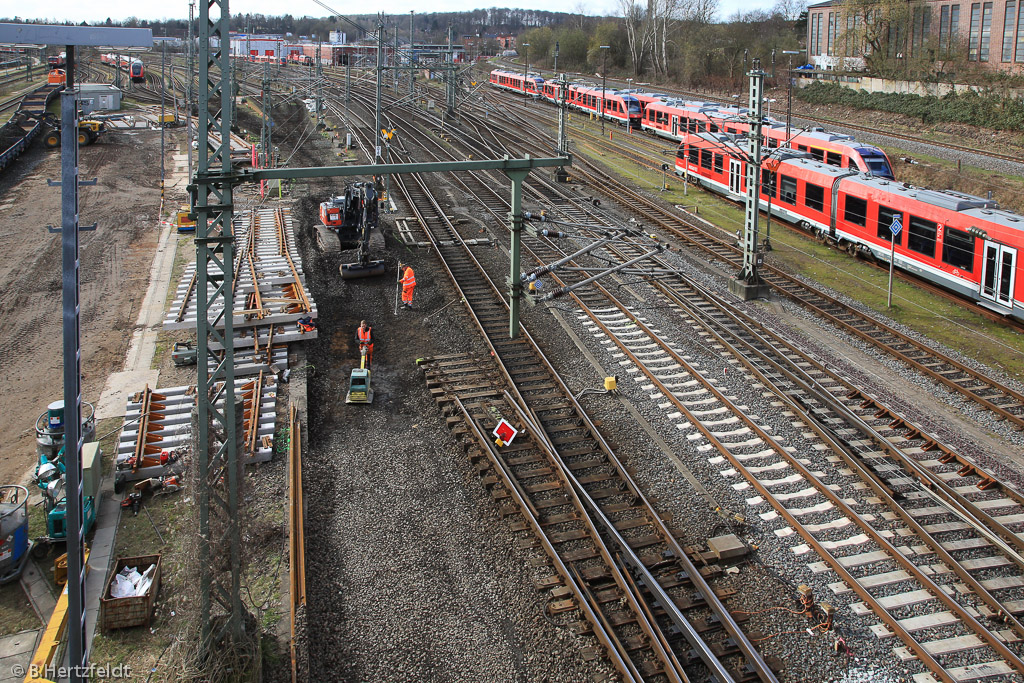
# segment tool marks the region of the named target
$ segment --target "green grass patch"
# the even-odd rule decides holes
[[[28,598],[19,581],[14,581],[0,587],[0,637],[31,629],[36,629],[43,625],[32,608]]]

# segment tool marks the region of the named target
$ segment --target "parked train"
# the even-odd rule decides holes
[[[748,134],[751,125],[742,119],[748,115],[748,109],[705,102],[667,99],[653,102],[644,107],[640,128],[657,135],[681,142],[688,135],[712,133]],[[788,147],[810,153],[814,158],[832,165],[855,169],[892,180],[894,176],[889,158],[881,148],[859,142],[852,136],[827,132],[822,128],[803,129],[791,128]],[[762,143],[768,150],[787,146],[787,129],[786,124],[767,118],[762,128]]]
[[[605,90],[602,103],[602,89],[580,84],[569,84],[566,95],[567,105],[575,109],[588,111],[631,128],[637,128],[680,142],[686,134],[727,132],[742,135],[749,131],[749,124],[739,119],[747,114],[747,109],[713,103],[682,100],[658,93],[645,93],[629,90]],[[804,151],[830,164],[856,169],[893,180],[892,165],[885,152],[875,146],[857,142],[853,137],[831,133],[818,128],[809,130],[792,129],[791,147]],[[497,88],[537,97],[555,103],[560,101],[560,84],[537,76],[495,69],[490,75],[490,83]],[[763,144],[770,149],[786,146],[786,125],[771,119],[766,119]]]
[[[639,127],[642,110],[640,103],[631,93],[610,89],[605,89],[579,84],[571,84],[567,87],[566,102],[569,107],[583,111],[587,111],[630,127]],[[534,74],[527,74],[498,70],[493,70],[490,75],[490,83],[497,88],[541,98],[551,102],[560,102],[560,86],[552,81],[547,81]]]
[[[1017,250],[1024,249],[1024,216],[1001,209],[995,201],[956,192],[924,189],[825,163],[800,150],[777,150],[761,169],[760,207],[776,216],[809,231],[823,240],[887,263],[895,234],[895,266],[958,293],[1001,314],[1024,320],[1024,288],[1015,290],[1017,276],[1024,277]],[[733,135],[707,133],[689,136],[677,153],[676,172],[694,179],[708,189],[740,202],[746,194],[746,157]]]
[[[64,68],[66,60],[66,52],[63,51],[56,55],[52,55],[47,58],[47,63],[50,69]]]
[[[101,54],[101,62],[124,70],[128,72],[133,83],[143,83],[145,80],[145,71],[143,62],[137,58],[127,55],[119,55],[112,53]]]

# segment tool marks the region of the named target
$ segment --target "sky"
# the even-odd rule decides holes
[[[89,3],[78,0],[49,0],[44,3],[35,3],[23,14],[16,15],[24,19],[44,19],[64,21],[103,21],[108,17],[114,20],[122,20],[131,16],[149,19],[188,18],[188,0],[137,0],[109,3]],[[618,3],[613,0],[394,0],[392,2],[358,6],[359,13],[371,13],[379,10],[389,14],[406,14],[410,11],[427,12],[463,11],[480,7],[512,7],[553,11],[574,12],[578,6],[583,5],[588,15],[618,15]],[[284,5],[278,0],[237,0],[229,4],[231,13],[259,13],[277,16],[286,12],[296,16],[325,16],[328,12],[311,0],[295,0]],[[738,9],[746,10],[771,7],[774,0],[719,0],[719,18],[728,17]],[[351,13],[356,7],[340,0],[324,0],[325,4],[343,13]],[[1,13],[10,17],[12,2]]]

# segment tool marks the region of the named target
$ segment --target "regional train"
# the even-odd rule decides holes
[[[1016,291],[1016,281],[1024,272],[1018,260],[1018,249],[1024,249],[1024,216],[999,208],[995,201],[966,194],[915,187],[894,181],[891,162],[882,150],[818,128],[797,131],[786,146],[785,125],[767,118],[762,130],[768,159],[762,166],[760,206],[764,210],[850,252],[888,263],[894,240],[894,265],[927,281],[940,285],[998,313],[1024,321],[1024,287]],[[748,111],[734,106],[676,100],[660,94],[605,90],[605,117],[681,141],[676,160],[676,173],[692,179],[707,189],[737,201],[746,200],[746,152],[741,142],[750,125],[742,120]],[[492,70],[489,83],[498,88],[555,102],[560,101],[560,85],[533,75],[524,80],[523,73]],[[571,107],[600,113],[602,89],[575,84],[567,86],[566,101]]]
[[[126,71],[129,73],[131,81],[135,83],[141,83],[145,82],[145,71],[143,62],[137,58],[127,55],[119,55],[111,53],[101,54],[101,62],[118,68]]]
[[[1024,247],[1024,216],[999,208],[995,201],[958,192],[925,189],[826,163],[804,151],[782,149],[762,164],[759,202],[762,209],[850,252],[888,263],[892,252],[895,265],[925,280],[940,285],[1001,314],[1024,321],[1024,290],[1015,290],[1017,276],[1024,277],[1017,250]],[[746,200],[746,154],[733,135],[705,133],[687,136],[676,155],[676,173],[692,179],[708,189],[737,201]]]
[[[743,135],[749,131],[749,124],[741,119],[748,114],[748,109],[714,103],[683,100],[659,93],[646,93],[630,90],[605,89],[579,84],[569,84],[565,98],[568,107],[592,113],[631,128],[641,129],[680,142],[685,134],[726,132]],[[790,147],[805,151],[827,163],[855,169],[894,180],[892,165],[887,155],[878,147],[858,142],[851,136],[829,133],[820,128],[807,130],[791,129]],[[497,88],[521,94],[526,94],[554,103],[561,100],[561,87],[557,82],[547,81],[535,74],[525,75],[521,72],[493,70],[488,81]],[[767,118],[762,130],[764,146],[772,149],[786,146],[786,124]]]
[[[884,151],[877,147],[859,142],[852,136],[828,132],[821,128],[802,129],[790,128],[787,146],[787,129],[786,124],[767,118],[762,128],[762,144],[769,149],[788,147],[809,153],[814,157],[829,164],[857,170],[893,180],[894,176],[891,163]],[[748,114],[748,109],[714,103],[667,99],[648,104],[644,109],[640,127],[648,132],[680,142],[688,135],[707,133],[749,134],[750,124],[744,119]]]

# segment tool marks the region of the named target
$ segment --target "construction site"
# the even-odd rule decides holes
[[[335,45],[238,33],[217,1],[197,7],[181,49],[155,46],[151,29],[0,23],[0,113],[0,435],[0,681],[690,681],[1015,681],[1024,678],[1024,391],[1012,245],[999,243],[987,305],[941,290],[896,260],[900,213],[885,245],[896,268],[828,236],[788,233],[758,188],[788,181],[763,136],[766,72],[754,61],[746,74],[750,100],[722,120],[751,132],[704,128],[685,148],[629,122],[630,104],[674,103],[686,93],[653,95],[604,77],[598,87],[499,58],[474,63],[457,41],[418,44],[411,19],[382,17]],[[746,202],[717,198],[701,170],[721,173]],[[821,170],[829,159],[792,146],[795,163]],[[843,285],[792,265],[809,254]],[[998,210],[984,199],[960,194],[961,212]],[[834,196],[857,171],[835,170]],[[975,275],[994,268],[978,250]],[[706,157],[689,145],[717,144]]]

